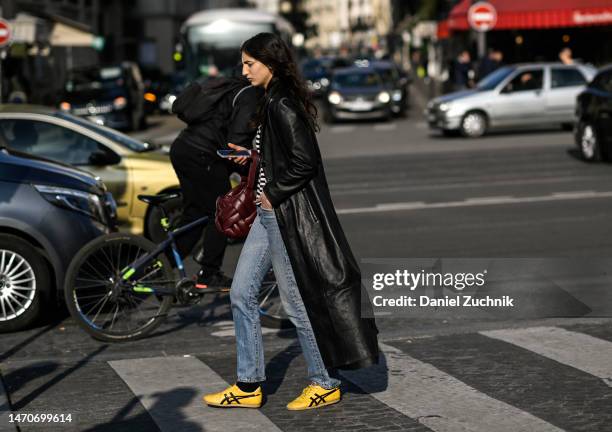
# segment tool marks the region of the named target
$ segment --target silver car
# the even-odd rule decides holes
[[[545,124],[561,124],[565,129],[573,126],[576,97],[596,73],[596,69],[586,65],[566,65],[559,63],[534,63],[504,66],[490,74],[480,81],[474,89],[456,92],[438,97],[429,102],[425,111],[430,128],[442,130],[443,134],[450,135],[459,131],[465,136],[478,137],[495,128],[506,128],[527,127]]]

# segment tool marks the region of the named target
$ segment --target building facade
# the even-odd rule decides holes
[[[306,46],[311,49],[318,47],[325,51],[335,51],[342,48],[348,48],[353,50],[368,49],[378,50],[386,47],[386,39],[392,30],[392,23],[391,4],[390,0],[305,0],[304,6],[309,15],[309,23],[316,27],[317,34],[307,39]]]

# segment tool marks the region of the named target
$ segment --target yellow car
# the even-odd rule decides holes
[[[148,205],[137,199],[137,194],[155,194],[179,191],[179,183],[167,154],[149,144],[138,141],[122,133],[52,108],[29,105],[6,105],[0,105],[0,132],[9,148],[79,167],[100,177],[116,200],[119,228],[137,234],[144,234],[155,241],[159,240],[163,233],[159,225],[160,215],[149,210]],[[166,205],[172,219],[180,215],[181,203],[179,197]]]

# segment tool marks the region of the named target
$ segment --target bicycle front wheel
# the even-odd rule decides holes
[[[133,340],[147,335],[161,324],[172,304],[172,296],[158,293],[171,291],[174,286],[173,272],[169,263],[163,252],[149,258],[139,271],[132,271],[129,277],[125,277],[125,269],[131,267],[134,261],[154,251],[156,245],[142,237],[120,233],[113,233],[93,240],[82,248],[73,259],[66,274],[64,290],[68,310],[79,326],[96,339],[108,342]]]

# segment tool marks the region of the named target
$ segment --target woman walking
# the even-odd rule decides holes
[[[261,33],[244,42],[241,48],[243,74],[253,85],[266,89],[255,119],[258,128],[254,144],[261,157],[256,192],[257,215],[241,252],[230,293],[237,345],[237,383],[220,392],[204,396],[204,401],[210,406],[259,408],[262,403],[262,384],[266,378],[257,296],[266,273],[272,267],[276,276],[283,307],[296,328],[299,342],[307,364],[309,384],[298,397],[286,406],[291,410],[313,409],[339,402],[341,397],[339,380],[330,376],[328,368],[355,369],[376,363],[378,357],[377,330],[373,318],[361,318],[362,306],[372,317],[370,301],[365,297],[361,305],[361,274],[336,215],[330,195],[315,134],[317,128],[316,109],[311,102],[290,50],[281,38],[271,33]]]

